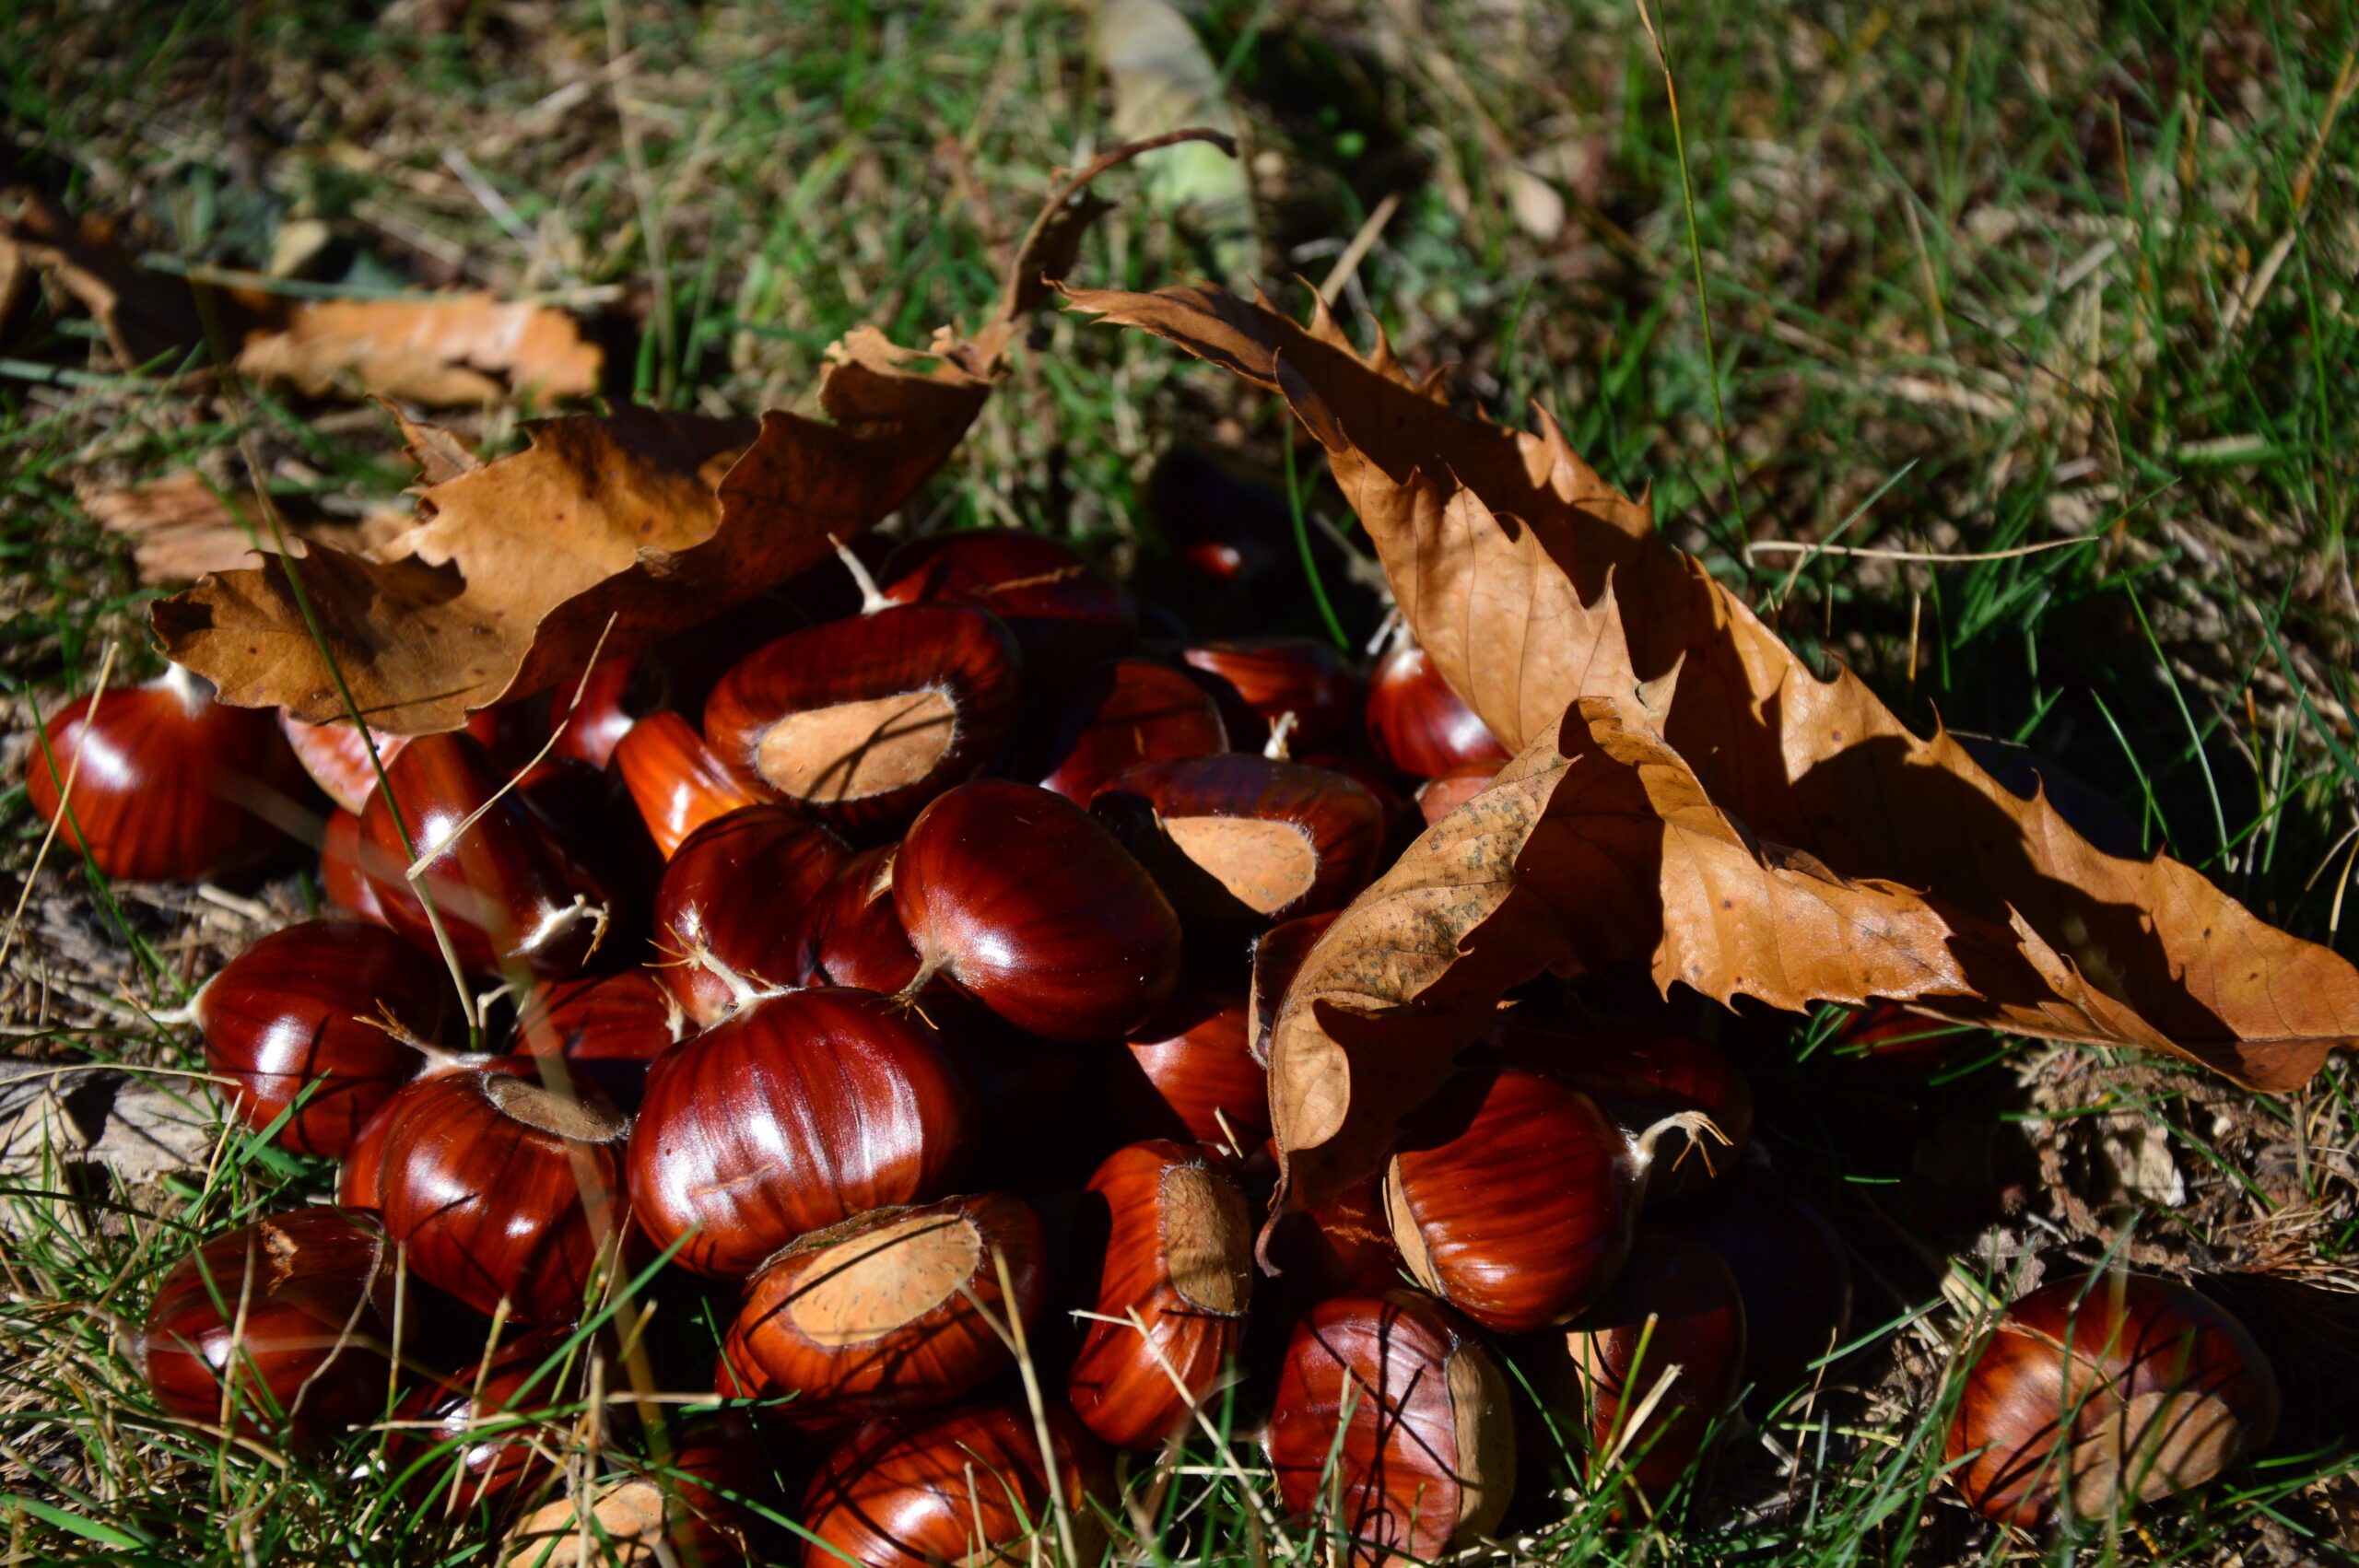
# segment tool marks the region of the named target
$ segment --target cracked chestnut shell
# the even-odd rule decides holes
[[[942,1563],[987,1564],[1055,1560],[1059,1552],[1051,1519],[1050,1469],[1029,1413],[1010,1406],[992,1404],[866,1422],[843,1441],[812,1481],[801,1515],[811,1537],[802,1554],[803,1568],[935,1568]],[[1072,1518],[1082,1562],[1096,1562],[1102,1536],[1086,1497],[1099,1482],[1102,1462],[1093,1444],[1065,1412],[1051,1408],[1047,1413],[1056,1486]],[[1027,1541],[1038,1541],[1038,1554],[1026,1550]]]
[[[1188,916],[1231,924],[1265,925],[1343,907],[1374,873],[1384,848],[1382,809],[1367,790],[1340,773],[1252,755],[1232,754],[1179,759],[1133,767],[1096,797],[1091,809],[1154,873],[1176,907]]]
[[[672,856],[657,886],[652,913],[653,941],[668,959],[655,973],[698,1026],[710,1027],[739,1010],[759,992],[798,984],[806,977],[812,924],[819,912],[821,893],[851,859],[851,851],[823,827],[783,806],[757,804],[716,818],[694,831]]]

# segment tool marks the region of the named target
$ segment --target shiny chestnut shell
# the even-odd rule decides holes
[[[658,1062],[649,1076],[629,1146],[628,1171],[639,1224],[659,1249],[680,1244],[677,1260],[702,1274],[742,1279],[795,1238],[869,1211],[932,1200],[946,1193],[972,1147],[972,1115],[964,1084],[933,1036],[912,1011],[871,992],[816,988],[770,998],[687,1041]]]
[[[1146,764],[1130,770],[1095,800],[1091,808],[1154,873],[1176,907],[1189,916],[1233,923],[1266,924],[1343,907],[1374,873],[1384,848],[1382,809],[1366,788],[1338,773],[1252,755],[1234,754]]]
[[[894,907],[892,879],[898,847],[881,846],[859,853],[839,873],[820,896],[809,937],[810,951],[805,968],[814,980],[890,994],[899,992],[915,978],[921,964]]]
[[[722,1397],[783,1399],[773,1410],[790,1423],[817,1425],[942,1404],[966,1396],[1013,1358],[978,1305],[1006,1328],[1010,1309],[992,1258],[1005,1258],[1015,1316],[1029,1324],[1045,1299],[1045,1248],[1039,1218],[1022,1199],[993,1192],[917,1208],[874,1210],[798,1240],[773,1258],[747,1284],[738,1316],[724,1339],[715,1386]]]
[[[676,1000],[647,969],[636,969],[604,977],[584,977],[538,983],[520,1008],[511,1049],[522,1055],[563,1057],[570,1071],[587,1078],[626,1112],[637,1109],[650,1066],[688,1033],[687,1019]]]
[[[1267,1066],[1272,1032],[1285,995],[1309,955],[1342,911],[1336,910],[1304,916],[1277,923],[1258,935],[1251,945],[1250,964],[1249,1042],[1255,1059]]]
[[[2107,1519],[2127,1504],[2153,1500],[2200,1485],[2272,1436],[2283,1404],[2275,1372],[2246,1328],[2218,1305],[2184,1284],[2154,1277],[2116,1271],[2054,1280],[2016,1301],[1970,1354],[1964,1389],[1945,1443],[1951,1472],[1968,1503],[1992,1519],[2032,1527],[2067,1511],[2077,1518]]]
[[[941,792],[973,777],[995,756],[1014,723],[1021,678],[1019,656],[1008,629],[986,611],[957,604],[894,605],[792,633],[750,655],[722,677],[706,702],[705,741],[745,787],[760,798],[782,802],[850,832],[898,825]]]
[[[616,742],[608,765],[621,779],[659,851],[669,860],[690,835],[710,821],[755,802],[756,798],[706,744],[700,733],[678,713],[661,711],[645,716]]]
[[[870,1421],[854,1430],[827,1459],[804,1497],[802,1518],[811,1537],[801,1556],[804,1568],[933,1568],[942,1563],[990,1564],[1027,1562],[1026,1541],[1038,1539],[1044,1562],[1057,1555],[1051,1519],[1050,1469],[1029,1414],[1012,1406],[980,1405],[937,1412]],[[1101,1465],[1094,1445],[1065,1412],[1052,1409],[1047,1413],[1056,1480],[1086,1562],[1098,1536],[1086,1500]]]
[[[805,978],[812,923],[818,913],[820,894],[851,860],[851,850],[826,829],[785,807],[758,804],[710,821],[688,837],[671,858],[657,887],[652,914],[653,940],[667,960],[655,971],[695,1024],[710,1027],[743,1006],[751,992],[792,986]]]
[[[1243,1188],[1198,1145],[1152,1140],[1118,1150],[1097,1167],[1086,1191],[1104,1206],[1109,1233],[1089,1293],[1100,1319],[1137,1317],[1144,1331],[1124,1323],[1090,1320],[1067,1377],[1068,1397],[1075,1414],[1098,1438],[1116,1447],[1153,1447],[1190,1422],[1191,1407],[1207,1399],[1241,1343],[1251,1292],[1254,1223]]]
[[[894,865],[895,908],[921,960],[921,973],[945,975],[1001,1018],[1044,1038],[1067,1041],[1115,1038],[1139,1024],[1171,993],[1182,953],[1178,918],[1150,877],[1105,828],[1070,802],[1037,787],[987,779],[962,786],[932,802],[911,825]]]
[[[1107,1054],[1107,1099],[1118,1123],[1144,1136],[1188,1139],[1242,1155],[1256,1149],[1272,1129],[1266,1071],[1249,1048],[1249,1012],[1243,998],[1198,992],[1178,996],[1128,1040],[1121,1056]]]
[[[1287,712],[1295,716],[1289,743],[1295,754],[1326,751],[1350,743],[1361,709],[1359,681],[1330,643],[1309,638],[1278,637],[1202,642],[1182,649],[1181,661],[1201,674],[1215,694],[1237,746],[1255,749]]]
[[[158,682],[85,696],[59,709],[45,723],[46,749],[38,741],[25,754],[27,801],[45,822],[59,823],[63,783],[73,780],[71,821],[58,825],[61,848],[85,848],[101,873],[120,879],[195,881],[253,864],[280,848],[282,829],[301,820],[311,786],[268,711],[223,706],[201,679],[175,667]]]
[[[420,1051],[381,1025],[391,1024],[417,1043],[438,1043],[454,1010],[451,977],[435,958],[381,927],[357,921],[320,920],[288,927],[255,941],[207,981],[192,1003],[191,1015],[205,1037],[208,1069],[233,1081],[230,1103],[245,1124],[260,1129],[288,1114],[275,1140],[283,1147],[332,1157],[343,1154],[364,1121],[425,1065]]]
[[[1021,647],[1027,668],[1039,673],[1069,670],[1126,649],[1135,635],[1135,613],[1127,594],[1068,546],[1039,534],[1015,530],[978,530],[930,536],[903,544],[886,562],[885,595],[898,603],[968,604],[988,610],[1005,624]]]
[[[1096,794],[1129,768],[1143,763],[1215,754],[1226,750],[1230,736],[1214,698],[1181,672],[1142,659],[1124,659],[1097,668],[1050,707],[1039,736],[1030,739],[1026,777],[1085,807]]]
[[[1366,703],[1366,732],[1371,749],[1380,760],[1402,773],[1422,779],[1437,778],[1461,764],[1481,760],[1506,761],[1511,754],[1449,685],[1421,648],[1405,642],[1384,654],[1369,673]]]
[[[1498,759],[1480,759],[1460,764],[1421,784],[1414,795],[1420,814],[1427,826],[1436,825],[1461,805],[1490,787],[1505,765]]]
[[[1313,1308],[1294,1329],[1273,1399],[1265,1444],[1283,1502],[1294,1515],[1309,1516],[1341,1509],[1330,1523],[1350,1541],[1353,1562],[1378,1566],[1400,1557],[1429,1562],[1494,1529],[1514,1490],[1515,1441],[1506,1381],[1481,1342],[1450,1310],[1413,1291],[1339,1294]]]
[[[321,892],[331,904],[358,918],[390,929],[390,923],[373,886],[362,871],[361,825],[359,816],[339,808],[329,812],[322,833],[320,872]]]
[[[581,676],[559,683],[549,694],[551,725],[563,724],[551,747],[553,755],[581,761],[595,768],[606,768],[616,748],[646,710],[656,706],[642,694],[660,675],[633,658],[603,658]]]
[[[230,1425],[239,1428],[332,1430],[381,1415],[387,1401],[395,1283],[392,1246],[372,1221],[317,1205],[274,1215],[205,1244],[180,1260],[164,1278],[149,1308],[141,1340],[147,1377],[157,1400],[175,1415],[209,1424],[222,1421],[227,1382]]]

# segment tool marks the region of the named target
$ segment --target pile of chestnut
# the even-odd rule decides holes
[[[338,1163],[333,1193],[203,1245],[161,1280],[146,1319],[145,1374],[159,1404],[190,1422],[315,1444],[368,1425],[400,1483],[454,1506],[523,1512],[564,1492],[558,1459],[597,1436],[609,1527],[652,1480],[672,1561],[768,1556],[762,1514],[799,1520],[806,1564],[983,1561],[1052,1527],[1080,1550],[1114,1504],[1109,1452],[1259,1433],[1284,1511],[1349,1538],[1357,1560],[1429,1559],[1496,1532],[1561,1439],[1587,1458],[1575,1485],[1637,1495],[1650,1515],[1699,1492],[1745,1392],[1775,1399],[1821,1376],[1849,1331],[1848,1251],[1824,1218],[1746,1154],[1752,1100],[1731,1055],[1699,1034],[1603,1017],[1564,987],[1520,998],[1367,1181],[1309,1211],[1270,1215],[1275,1164],[1262,1055],[1277,999],[1325,927],[1414,835],[1483,787],[1506,754],[1408,642],[1360,674],[1321,641],[1194,641],[1059,543],[984,531],[854,555],[642,658],[607,660],[541,701],[480,712],[463,732],[406,739],[222,706],[183,672],[61,711],[29,767],[32,803],[53,820],[71,778],[70,843],[113,877],[203,879],[315,841],[321,889],[344,912],[265,935],[204,983],[189,1011],[239,1117],[281,1147]],[[2204,1480],[2274,1419],[2269,1367],[2235,1321],[2183,1287],[2112,1274],[2037,1292],[1990,1337],[1950,1437],[1970,1500],[2017,1523]],[[685,1393],[714,1409],[608,1433]]]

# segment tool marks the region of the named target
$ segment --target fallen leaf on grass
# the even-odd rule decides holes
[[[1082,191],[1098,172],[1182,135],[1114,149],[1058,188],[1027,235],[992,317],[970,337],[942,333],[923,351],[902,349],[864,327],[834,346],[818,394],[826,420],[773,411],[756,425],[644,411],[530,423],[527,451],[459,473],[443,445],[410,427],[411,449],[432,459],[415,528],[364,555],[314,545],[299,568],[325,643],[371,726],[393,733],[422,733],[458,728],[469,711],[539,690],[580,671],[612,619],[605,654],[622,657],[724,611],[808,568],[896,509],[947,459],[980,409],[1025,318],[1072,263],[1086,228],[1105,207]],[[282,705],[311,723],[345,717],[327,663],[311,633],[280,559],[219,574],[150,611],[170,658],[213,680],[224,700],[242,706]]]
[[[79,497],[84,509],[104,529],[130,539],[140,581],[150,585],[186,582],[211,572],[229,569],[250,561],[257,546],[253,538],[203,475],[190,469],[154,483],[120,489],[88,489]]]

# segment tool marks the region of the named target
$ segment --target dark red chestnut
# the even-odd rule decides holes
[[[1178,918],[1155,883],[1106,829],[1075,805],[1042,789],[1006,781],[979,780],[953,790],[930,804],[910,827],[894,864],[895,907],[921,960],[921,976],[945,975],[1001,1018],[1045,1039],[1072,1041],[1118,1037],[1144,1021],[1171,992],[1182,956]]]
[[[522,1058],[422,1079],[403,1089],[379,1114],[384,1127],[363,1129],[375,1169],[378,1206],[389,1235],[405,1245],[407,1263],[419,1278],[487,1315],[506,1297],[513,1318],[527,1323],[569,1321],[582,1309],[586,1284],[604,1242],[622,1222],[624,1140],[629,1124],[593,1086],[578,1082],[562,1094],[541,1082],[537,1058]]]
[[[855,855],[820,895],[810,935],[811,951],[805,966],[813,978],[826,984],[849,986],[889,995],[903,990],[918,974],[919,961],[895,910],[891,880],[898,848],[882,845]]]
[[[2282,1407],[2278,1378],[2245,1326],[2209,1298],[2174,1281],[2115,1271],[2051,1281],[2015,1302],[1970,1354],[1964,1391],[1945,1445],[1952,1474],[1970,1504],[1995,1520],[2033,1527],[2060,1513],[2083,1519],[2109,1519],[2128,1504],[2157,1499],[2203,1484],[2272,1436]]]
[[[1128,767],[1146,762],[1203,755],[1226,751],[1230,738],[1213,697],[1180,671],[1143,660],[1127,658],[1097,668],[1061,698],[1047,718],[1047,734],[1035,743],[1026,776],[1037,777],[1040,785],[1083,806]]]
[[[1093,1292],[1095,1311],[1068,1375],[1068,1396],[1075,1414],[1098,1438],[1116,1447],[1153,1447],[1189,1423],[1191,1410],[1210,1395],[1241,1343],[1250,1295],[1254,1223],[1246,1193],[1199,1145],[1155,1140],[1119,1150],[1100,1165],[1088,1186],[1110,1215],[1110,1229]]]
[[[1282,921],[1258,935],[1251,948],[1249,1000],[1250,1045],[1256,1059],[1266,1066],[1272,1032],[1285,994],[1312,949],[1342,911],[1331,910]]]
[[[687,838],[706,824],[756,802],[684,717],[667,710],[648,714],[618,741],[610,758],[660,851],[669,860]]]
[[[588,1078],[627,1112],[638,1106],[650,1066],[687,1034],[687,1022],[678,1001],[645,969],[614,975],[540,982],[519,1011],[512,1049],[522,1054],[563,1056],[575,1072]]]
[[[994,1257],[1005,1260],[1015,1315],[1027,1323],[1039,1314],[1046,1290],[1042,1230],[1035,1211],[1012,1195],[984,1193],[921,1208],[876,1210],[801,1238],[771,1259],[747,1285],[741,1311],[726,1335],[715,1383],[723,1398],[785,1398],[776,1412],[795,1424],[821,1424],[937,1405],[964,1397],[1014,1358],[999,1332],[1009,1328],[1010,1304],[1002,1290]]]
[[[1501,760],[1485,758],[1459,764],[1421,785],[1414,793],[1419,812],[1427,826],[1436,825],[1461,804],[1488,789],[1505,765]]]
[[[1513,1071],[1462,1072],[1409,1121],[1384,1177],[1385,1208],[1392,1235],[1414,1278],[1485,1327],[1501,1332],[1523,1332],[1558,1322],[1580,1310],[1611,1282],[1627,1251],[1661,1133],[1701,1121],[1687,1112],[1633,1139],[1615,1126],[1590,1096],[1550,1077]]]
[[[801,1556],[804,1568],[934,1568],[943,1563],[987,1564],[1062,1561],[1050,1501],[1051,1468],[1084,1562],[1096,1561],[1102,1533],[1086,1501],[1101,1467],[1093,1444],[1062,1410],[1048,1411],[1053,1465],[1044,1455],[1032,1418],[1016,1408],[987,1405],[867,1422],[850,1434],[814,1480],[801,1514],[811,1539]]]
[[[851,860],[851,851],[824,828],[782,806],[766,805],[743,808],[703,825],[677,848],[659,883],[653,907],[654,941],[670,960],[658,969],[659,977],[698,1026],[710,1026],[765,993],[802,982],[809,964],[810,932],[822,892]]]
[[[1287,713],[1294,716],[1290,744],[1297,753],[1323,752],[1349,743],[1360,712],[1359,682],[1330,643],[1309,638],[1261,638],[1201,643],[1183,649],[1181,659],[1209,680],[1236,745],[1256,749]]]
[[[46,822],[57,823],[67,780],[72,780],[71,820],[58,827],[62,846],[85,848],[101,873],[121,879],[195,881],[252,864],[277,849],[283,830],[302,820],[311,786],[268,712],[218,704],[208,683],[176,665],[147,685],[110,690],[77,699],[54,713],[44,726],[46,747],[36,743],[26,755],[28,802]]]
[[[1838,1234],[1820,1212],[1758,1170],[1742,1169],[1715,1188],[1691,1226],[1726,1262],[1743,1299],[1748,1330],[1746,1380],[1764,1395],[1777,1397],[1811,1381],[1813,1365],[1840,1349],[1850,1320],[1852,1288],[1848,1254]]]
[[[329,902],[357,917],[381,926],[391,926],[379,898],[361,868],[362,848],[360,818],[338,807],[328,813],[322,836],[320,873],[322,891]]]
[[[460,963],[480,972],[511,960],[538,976],[563,975],[577,971],[602,938],[608,912],[605,894],[511,791],[491,803],[508,779],[483,743],[464,733],[415,737],[387,769],[392,802],[381,790],[370,798],[362,815],[362,866],[393,928],[429,952],[438,944],[433,924],[405,875],[410,846],[431,858],[422,880]],[[489,803],[489,809],[469,825],[467,818]]]
[[[1696,1469],[1727,1429],[1723,1417],[1743,1380],[1746,1349],[1745,1307],[1732,1274],[1711,1246],[1692,1236],[1650,1228],[1640,1232],[1614,1284],[1578,1319],[1566,1339],[1567,1356],[1583,1391],[1592,1485],[1600,1487],[1622,1469],[1643,1494],[1658,1502]],[[1643,1404],[1676,1368],[1663,1395],[1640,1419]]]
[[[708,698],[703,719],[707,743],[744,786],[763,799],[783,802],[850,832],[897,826],[945,790],[973,777],[995,756],[1015,721],[1021,675],[1016,644],[1004,626],[987,611],[960,603],[894,604],[874,592],[853,557],[846,556],[867,596],[862,614],[798,630],[751,654],[725,674]]]
[[[565,724],[554,742],[553,755],[604,769],[617,746],[644,713],[657,706],[640,694],[656,673],[633,658],[604,658],[581,677],[562,682],[550,692],[551,722]]]
[[[1338,773],[1257,755],[1232,754],[1147,764],[1132,769],[1097,797],[1092,808],[1154,873],[1177,907],[1190,915],[1224,922],[1265,924],[1342,907],[1374,874],[1383,849],[1382,810],[1367,790]]]
[[[399,1409],[393,1457],[438,1493],[454,1492],[456,1507],[466,1510],[547,1475],[553,1468],[546,1452],[564,1445],[563,1420],[548,1413],[567,1401],[562,1388],[581,1352],[567,1350],[572,1329],[550,1325],[512,1338],[476,1364],[414,1389]]]
[[[280,728],[302,767],[340,809],[358,815],[380,788],[379,766],[389,767],[412,737],[373,731],[368,731],[377,752],[374,764],[359,730],[346,720],[316,725],[296,720],[282,708],[276,710]],[[464,730],[490,748],[502,762],[529,762],[533,747],[521,743],[520,725],[511,708],[486,708],[469,714]]]
[[[1341,1294],[1315,1306],[1295,1328],[1273,1399],[1265,1442],[1282,1500],[1295,1515],[1322,1517],[1351,1542],[1351,1562],[1377,1568],[1397,1558],[1430,1562],[1485,1536],[1497,1525],[1514,1490],[1514,1428],[1505,1380],[1488,1353],[1455,1313],[1406,1290]]]
[[[980,530],[930,536],[905,544],[887,562],[886,596],[899,603],[973,605],[988,610],[1006,625],[1022,648],[1027,667],[1039,673],[1071,670],[1124,649],[1135,636],[1135,614],[1127,595],[1065,545],[1042,535],[1016,530]]]
[[[343,1154],[362,1123],[421,1068],[451,1021],[455,997],[449,973],[438,961],[382,927],[354,921],[321,920],[288,927],[255,941],[204,985],[191,1005],[191,1016],[204,1036],[208,1068],[233,1081],[232,1106],[248,1126],[261,1129],[288,1115],[275,1140],[283,1147],[332,1157]]]
[[[146,1375],[156,1398],[169,1411],[190,1420],[243,1429],[329,1431],[381,1415],[389,1397],[395,1282],[391,1248],[380,1229],[368,1220],[323,1205],[274,1215],[207,1243],[182,1258],[165,1277],[150,1306],[142,1339]]]
[[[1829,1047],[1834,1058],[1863,1072],[1908,1076],[1933,1071],[1958,1055],[1974,1033],[1969,1027],[1913,1012],[1892,1001],[1875,1001],[1854,1015]]]
[[[1110,1095],[1119,1116],[1159,1137],[1182,1137],[1243,1156],[1257,1148],[1271,1129],[1266,1072],[1249,1049],[1249,1014],[1243,999],[1197,993],[1175,998],[1127,1042],[1126,1059],[1109,1058]]]
[[[1507,761],[1511,755],[1432,665],[1422,649],[1404,639],[1385,654],[1369,673],[1366,713],[1367,740],[1376,755],[1389,766],[1415,778],[1433,778],[1463,763],[1483,760]]]
[[[639,1224],[660,1249],[680,1244],[678,1260],[700,1273],[741,1279],[794,1238],[868,1211],[931,1200],[947,1192],[971,1146],[970,1113],[964,1087],[930,1032],[908,1008],[867,991],[817,988],[776,996],[683,1043],[651,1071],[629,1147],[630,1185]]]
[[[1547,1008],[1528,1005],[1503,1010],[1490,1036],[1496,1061],[1558,1078],[1589,1094],[1626,1133],[1634,1135],[1676,1113],[1694,1112],[1709,1120],[1713,1131],[1666,1129],[1648,1189],[1649,1200],[1661,1201],[1701,1190],[1733,1169],[1749,1141],[1753,1121],[1753,1093],[1731,1053],[1697,1035],[1617,1032],[1568,1018]]]

